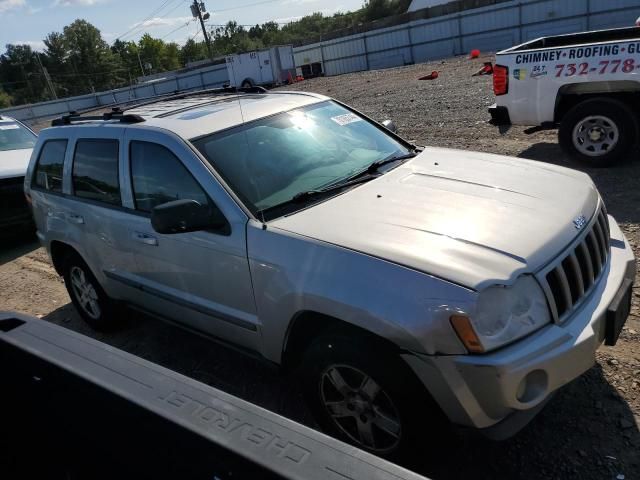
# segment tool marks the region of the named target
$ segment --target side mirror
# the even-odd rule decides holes
[[[152,209],[151,218],[151,225],[156,232],[164,234],[170,234],[190,232],[208,229],[221,228],[228,224],[221,214],[215,215],[208,206],[204,206],[194,200],[185,199],[168,202],[157,206]]]
[[[383,120],[382,124],[384,127],[395,134],[398,130],[396,124],[392,120],[388,119],[384,121]]]

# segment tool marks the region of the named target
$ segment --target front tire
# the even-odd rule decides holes
[[[575,160],[593,167],[608,167],[629,153],[635,142],[638,128],[636,119],[632,111],[623,103],[615,99],[601,97],[587,100],[579,103],[569,110],[561,122],[558,134],[559,142],[565,153]]]
[[[115,301],[108,297],[91,271],[79,255],[71,253],[65,258],[63,269],[63,275],[65,286],[76,309],[85,322],[94,329],[100,331],[112,330],[121,324],[121,312]]]
[[[319,337],[302,356],[300,379],[307,402],[317,422],[324,431],[373,454],[398,462],[413,464],[421,457],[429,447],[428,442],[448,430],[445,417],[403,360],[383,343],[367,338],[359,338],[351,334],[337,332]]]

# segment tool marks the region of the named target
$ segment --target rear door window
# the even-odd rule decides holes
[[[50,140],[45,142],[39,155],[35,170],[33,185],[48,190],[48,191],[62,193],[63,168],[65,155],[67,146],[67,140]]]
[[[121,199],[118,172],[119,144],[118,140],[104,139],[85,139],[77,141],[73,161],[73,189],[75,196],[112,205],[121,205]]]

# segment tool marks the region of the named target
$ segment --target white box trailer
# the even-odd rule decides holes
[[[225,58],[230,86],[242,87],[257,86],[271,86],[286,83],[291,79],[295,79],[296,73],[293,56],[293,50],[291,45],[277,46],[262,50],[230,55]]]

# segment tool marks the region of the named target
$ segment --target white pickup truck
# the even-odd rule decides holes
[[[525,125],[538,126],[534,130],[558,128],[559,143],[572,158],[597,167],[605,167],[624,156],[634,147],[640,137],[640,28],[632,27],[539,38],[497,53],[493,80],[494,92],[498,101],[489,109],[494,125]]]

